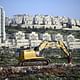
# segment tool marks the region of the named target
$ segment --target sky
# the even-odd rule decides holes
[[[64,16],[72,18],[80,19],[80,0],[0,0],[0,5],[3,6],[6,14],[6,16],[12,16],[18,14],[28,14],[32,15],[39,14],[47,15],[56,16]]]

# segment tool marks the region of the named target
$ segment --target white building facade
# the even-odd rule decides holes
[[[3,8],[1,6],[0,9],[0,43],[6,42],[5,41],[6,38],[5,33],[6,35],[5,30],[5,12]]]

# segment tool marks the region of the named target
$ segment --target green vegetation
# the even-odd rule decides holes
[[[3,47],[5,48],[1,49],[0,50],[0,66],[2,66],[13,65],[17,64],[18,61],[17,60],[15,54],[15,49],[11,49]]]
[[[0,49],[0,66],[12,65],[16,65],[18,63],[18,59],[17,61],[15,54],[15,49],[3,48],[4,49]],[[63,52],[61,50],[57,49],[51,49],[51,48],[47,50],[44,50],[40,53],[43,53],[43,56],[48,59],[50,59],[50,62],[53,63],[67,63],[67,58]],[[76,50],[72,51],[73,64],[74,63],[79,63],[80,61],[80,53],[79,55],[80,51],[80,50]]]
[[[73,31],[69,30],[71,31],[66,30],[58,29],[60,30],[54,29],[48,29],[46,28],[45,30],[43,26],[43,28],[35,29],[37,28],[30,29],[32,28],[22,28],[19,26],[12,27],[10,26],[6,26],[6,33],[14,33],[18,31],[28,32],[29,33],[33,31],[38,33],[42,33],[47,32],[50,34],[54,34],[61,33],[63,35],[67,35],[72,34],[76,37],[74,38],[79,38],[80,40],[80,31],[79,31],[71,30]]]

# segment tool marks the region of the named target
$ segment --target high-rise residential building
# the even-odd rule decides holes
[[[33,16],[31,15],[24,15],[24,19],[23,17],[24,21],[24,24],[27,25],[32,25],[33,23]]]
[[[10,25],[12,22],[12,18],[7,16],[5,18],[5,26],[10,26]]]
[[[23,19],[24,15],[18,14],[19,15],[14,15],[14,19],[13,22],[15,22],[17,24],[22,24]]]
[[[0,6],[0,43],[3,43],[4,42],[6,38],[5,33],[5,12],[3,8],[3,7]]]
[[[34,16],[35,24],[40,25],[44,24],[43,20],[44,18],[44,16],[39,14]]]
[[[72,26],[76,26],[76,20],[74,19],[70,19],[71,23]]]
[[[51,17],[52,16],[45,15],[44,20],[45,25],[51,25],[52,24]]]

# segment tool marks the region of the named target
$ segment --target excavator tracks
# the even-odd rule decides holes
[[[48,65],[49,64],[49,60],[47,59],[32,59],[30,60],[23,60],[18,63],[19,66],[41,66]]]

